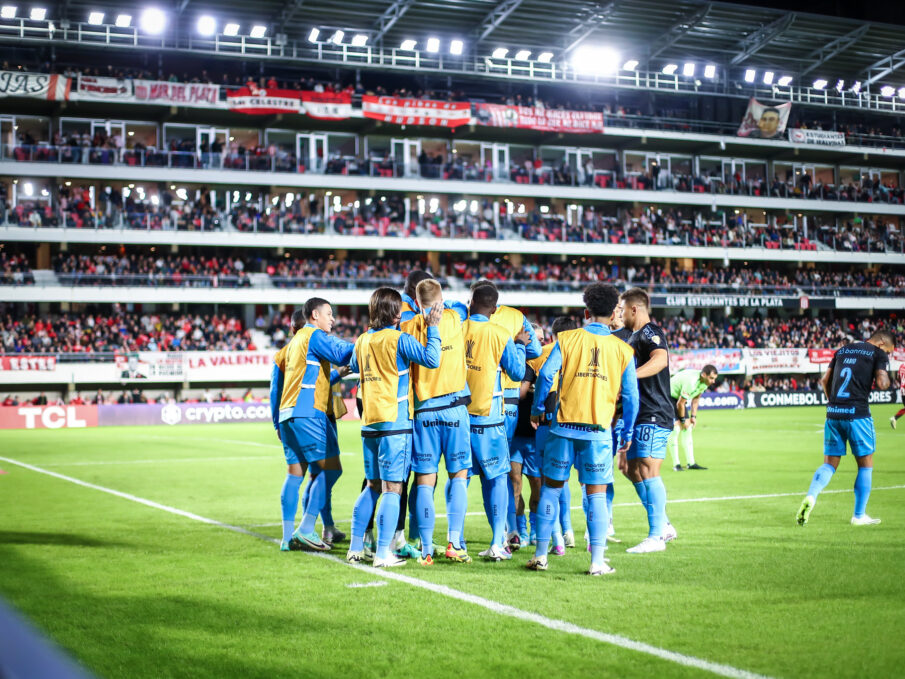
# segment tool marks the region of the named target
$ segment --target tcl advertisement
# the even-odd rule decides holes
[[[0,407],[0,429],[49,429],[98,427],[98,408],[94,406],[64,406],[50,405],[48,406],[24,406]]]

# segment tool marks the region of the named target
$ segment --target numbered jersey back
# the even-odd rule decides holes
[[[831,419],[854,419],[870,417],[869,397],[874,378],[877,370],[888,370],[888,358],[885,352],[868,342],[858,342],[844,346],[837,351],[832,360],[830,366],[833,372],[833,378],[830,387],[830,400],[827,409],[827,417]]]

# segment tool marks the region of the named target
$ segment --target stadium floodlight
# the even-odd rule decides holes
[[[156,8],[148,8],[142,12],[139,22],[142,30],[150,34],[158,34],[164,31],[166,23],[166,18],[163,12]]]
[[[492,53],[492,57],[496,59],[501,59],[505,58],[508,53],[509,49],[502,47],[496,47]]]
[[[231,37],[237,35],[240,27],[239,24],[233,23],[227,23],[223,30],[223,34]]]
[[[440,41],[437,37],[428,38],[426,45],[426,51],[430,53],[435,53],[439,52],[440,45]]]
[[[250,37],[257,39],[263,38],[266,34],[267,28],[263,25],[254,25],[250,32]]]
[[[860,93],[861,88],[861,81],[857,81],[852,85],[851,90],[856,94]]]
[[[462,54],[464,49],[464,44],[462,40],[451,40],[449,50],[450,54],[458,56]]]
[[[622,69],[628,71],[632,71],[636,70],[637,66],[639,65],[639,61],[636,59],[630,59],[624,63]]]
[[[716,74],[716,66],[713,64],[709,64],[705,66],[704,72],[704,76],[709,79],[715,78]]]
[[[766,85],[772,85],[774,78],[774,72],[770,71],[765,71],[763,75],[763,83]]]
[[[105,14],[102,12],[98,12],[90,12],[88,18],[88,23],[91,25],[101,25],[103,22]],[[5,18],[13,18],[6,15],[6,10],[10,8],[6,7],[3,7],[1,15]],[[15,7],[12,7],[13,12],[13,16],[15,16]]]
[[[531,50],[521,50],[516,53],[515,58],[517,60],[525,61],[530,59],[531,54]]]
[[[610,74],[618,71],[621,60],[620,54],[612,48],[588,45],[579,47],[573,54],[571,62],[573,67],[577,72],[594,75],[599,74]]]
[[[901,99],[905,99],[905,87],[900,87],[897,92],[899,98]]]
[[[47,12],[46,8],[35,7],[30,10],[30,19],[34,21],[43,21],[46,17]]]
[[[16,6],[5,5],[0,8],[0,18],[5,19],[14,19],[16,16],[17,10]]]
[[[197,29],[202,36],[211,36],[215,34],[217,26],[216,20],[211,15],[204,15],[198,18]]]
[[[365,47],[368,41],[369,36],[365,34],[357,34],[353,36],[351,41],[351,45],[355,47]]]
[[[843,79],[838,79],[836,83],[835,88],[838,92],[842,92],[844,88],[845,82]]]
[[[892,98],[895,93],[895,88],[891,86],[887,85],[882,87],[880,91],[882,96],[888,98]]]
[[[541,63],[549,63],[553,57],[553,53],[548,51],[549,52],[543,52],[538,56],[537,61]]]
[[[115,23],[116,27],[123,28],[128,28],[131,24],[132,16],[128,14],[119,14],[116,18]]]
[[[746,69],[744,77],[745,82],[753,83],[756,77],[756,69]]]
[[[777,84],[782,87],[788,86],[792,81],[794,77],[786,75],[779,78],[778,82]]]
[[[678,64],[671,63],[666,65],[662,69],[662,73],[667,75],[671,75],[675,74],[678,68]]]
[[[406,51],[414,51],[417,44],[416,40],[408,39],[403,41],[400,45],[400,49]]]
[[[683,66],[683,76],[690,77],[694,77],[696,67],[694,63],[690,62],[686,62]]]
[[[308,42],[317,42],[320,33],[319,29],[315,27],[310,30],[308,37]]]
[[[813,82],[813,88],[820,90],[824,89],[828,85],[828,81],[824,79],[818,79]]]
[[[329,41],[337,45],[341,45],[345,34],[343,30],[337,29],[331,37]]]

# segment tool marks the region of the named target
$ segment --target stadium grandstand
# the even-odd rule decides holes
[[[269,430],[273,356],[292,340],[292,314],[314,296],[330,301],[337,322],[332,334],[351,342],[367,330],[370,293],[384,285],[402,291],[410,272],[423,270],[440,283],[446,299],[469,303],[473,283],[487,279],[498,287],[500,303],[518,309],[551,340],[556,317],[584,318],[583,290],[595,282],[649,293],[651,316],[667,337],[670,372],[716,366],[720,378],[702,394],[701,410],[826,403],[821,378],[838,348],[888,330],[896,342],[882,404],[901,402],[905,359],[905,54],[900,23],[825,15],[810,4],[645,0],[373,0],[117,3],[106,0],[10,3],[0,7],[0,429],[78,429],[108,424],[185,425],[193,405],[233,404],[237,414],[224,416]],[[142,675],[137,657],[117,665],[68,636],[63,645],[102,676]],[[727,662],[772,676],[806,676],[797,668],[724,653]],[[357,420],[355,374],[340,384],[350,420]],[[689,667],[726,676],[762,676],[710,662]],[[5,665],[0,620],[0,677],[26,666]],[[191,676],[175,664],[160,668],[159,676]],[[256,674],[223,665],[217,676]],[[813,673],[834,677],[833,662],[813,668]],[[882,677],[890,666],[879,662],[864,671]],[[685,659],[708,655],[692,644]],[[480,675],[485,668],[469,663],[465,675]],[[116,409],[142,405],[140,416]]]

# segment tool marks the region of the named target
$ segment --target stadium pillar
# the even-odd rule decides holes
[[[510,256],[510,262],[512,266],[516,267],[520,267],[522,263],[522,253],[511,253]]]
[[[436,274],[440,271],[440,263],[439,252],[434,251],[430,251],[426,253],[427,259],[427,264],[431,270]]]
[[[344,249],[338,249],[333,252],[337,261],[345,261],[348,257],[348,250]]]
[[[49,243],[41,243],[37,245],[36,256],[36,260],[35,264],[37,269],[50,269],[50,247]]]

